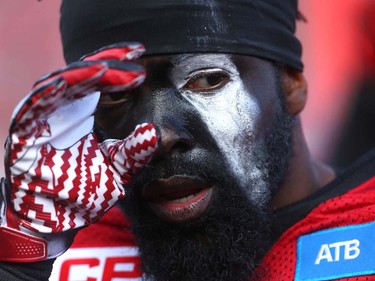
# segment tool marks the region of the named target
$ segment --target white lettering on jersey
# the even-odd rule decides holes
[[[120,247],[104,247],[82,248],[72,248],[70,249],[56,260],[54,264],[52,273],[48,281],[133,281],[141,281],[140,262],[138,247],[130,247],[122,246]]]
[[[317,255],[315,262],[316,265],[319,265],[322,260],[324,260],[327,262],[337,262],[341,259],[348,260],[357,258],[360,254],[360,250],[359,246],[361,241],[355,239],[347,241],[342,241],[329,244],[322,244]],[[343,250],[343,257],[342,254],[342,248]]]

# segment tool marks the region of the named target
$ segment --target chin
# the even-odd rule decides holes
[[[270,247],[270,238],[269,225],[271,216],[267,209],[268,199],[263,198],[264,206],[249,203],[242,191],[243,189],[232,182],[226,182],[222,185],[216,185],[212,190],[211,201],[207,208],[200,214],[183,221],[172,221],[157,213],[138,193],[130,192],[125,200],[121,204],[131,221],[140,251],[143,271],[152,280],[169,281],[192,281],[203,280],[207,281],[234,280],[238,281],[247,280],[252,275],[263,256]],[[265,191],[264,196],[269,198],[269,193]],[[227,189],[231,190],[229,195]]]

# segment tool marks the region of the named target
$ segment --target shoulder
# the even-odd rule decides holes
[[[268,277],[287,276],[284,280],[327,280],[364,275],[375,274],[375,262],[371,263],[368,262],[375,253],[375,247],[370,236],[375,232],[375,149],[358,162],[338,176],[336,180],[308,198],[284,209],[275,215],[275,225],[281,224],[280,228],[275,227],[278,239],[263,260],[262,268],[267,270]]]
[[[365,200],[375,194],[375,148],[360,159],[351,166],[338,174],[335,180],[305,199],[281,209],[275,212],[275,217],[273,229],[277,237],[295,224],[307,217],[316,213],[322,212],[335,213],[333,208],[344,209],[354,208],[359,210],[362,207],[368,204],[372,205],[374,201]]]

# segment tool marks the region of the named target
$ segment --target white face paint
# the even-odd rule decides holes
[[[264,172],[257,167],[255,157],[256,153],[261,153],[259,150],[259,141],[257,137],[261,115],[261,111],[259,103],[256,98],[249,94],[244,85],[237,69],[231,60],[229,55],[219,54],[204,54],[200,55],[187,55],[174,62],[176,71],[172,71],[171,78],[185,99],[194,106],[207,126],[212,136],[216,141],[221,153],[226,159],[234,175],[236,175],[242,186],[246,186],[249,180],[257,183],[256,187],[251,191],[253,199],[257,198],[256,193],[263,193],[265,189]],[[209,74],[211,72],[217,72],[219,71],[227,74],[229,81],[222,87],[207,91],[188,90],[185,86],[193,76]]]

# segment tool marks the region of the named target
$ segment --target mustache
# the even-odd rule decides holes
[[[189,176],[194,177],[199,177],[209,182],[216,182],[225,180],[221,175],[220,171],[227,170],[227,164],[223,157],[217,153],[201,149],[194,149],[187,152],[158,157],[152,160],[149,164],[142,168],[140,172],[135,176],[129,186],[130,187],[134,186],[135,187],[144,186],[153,181],[160,179],[165,179],[177,175]]]

